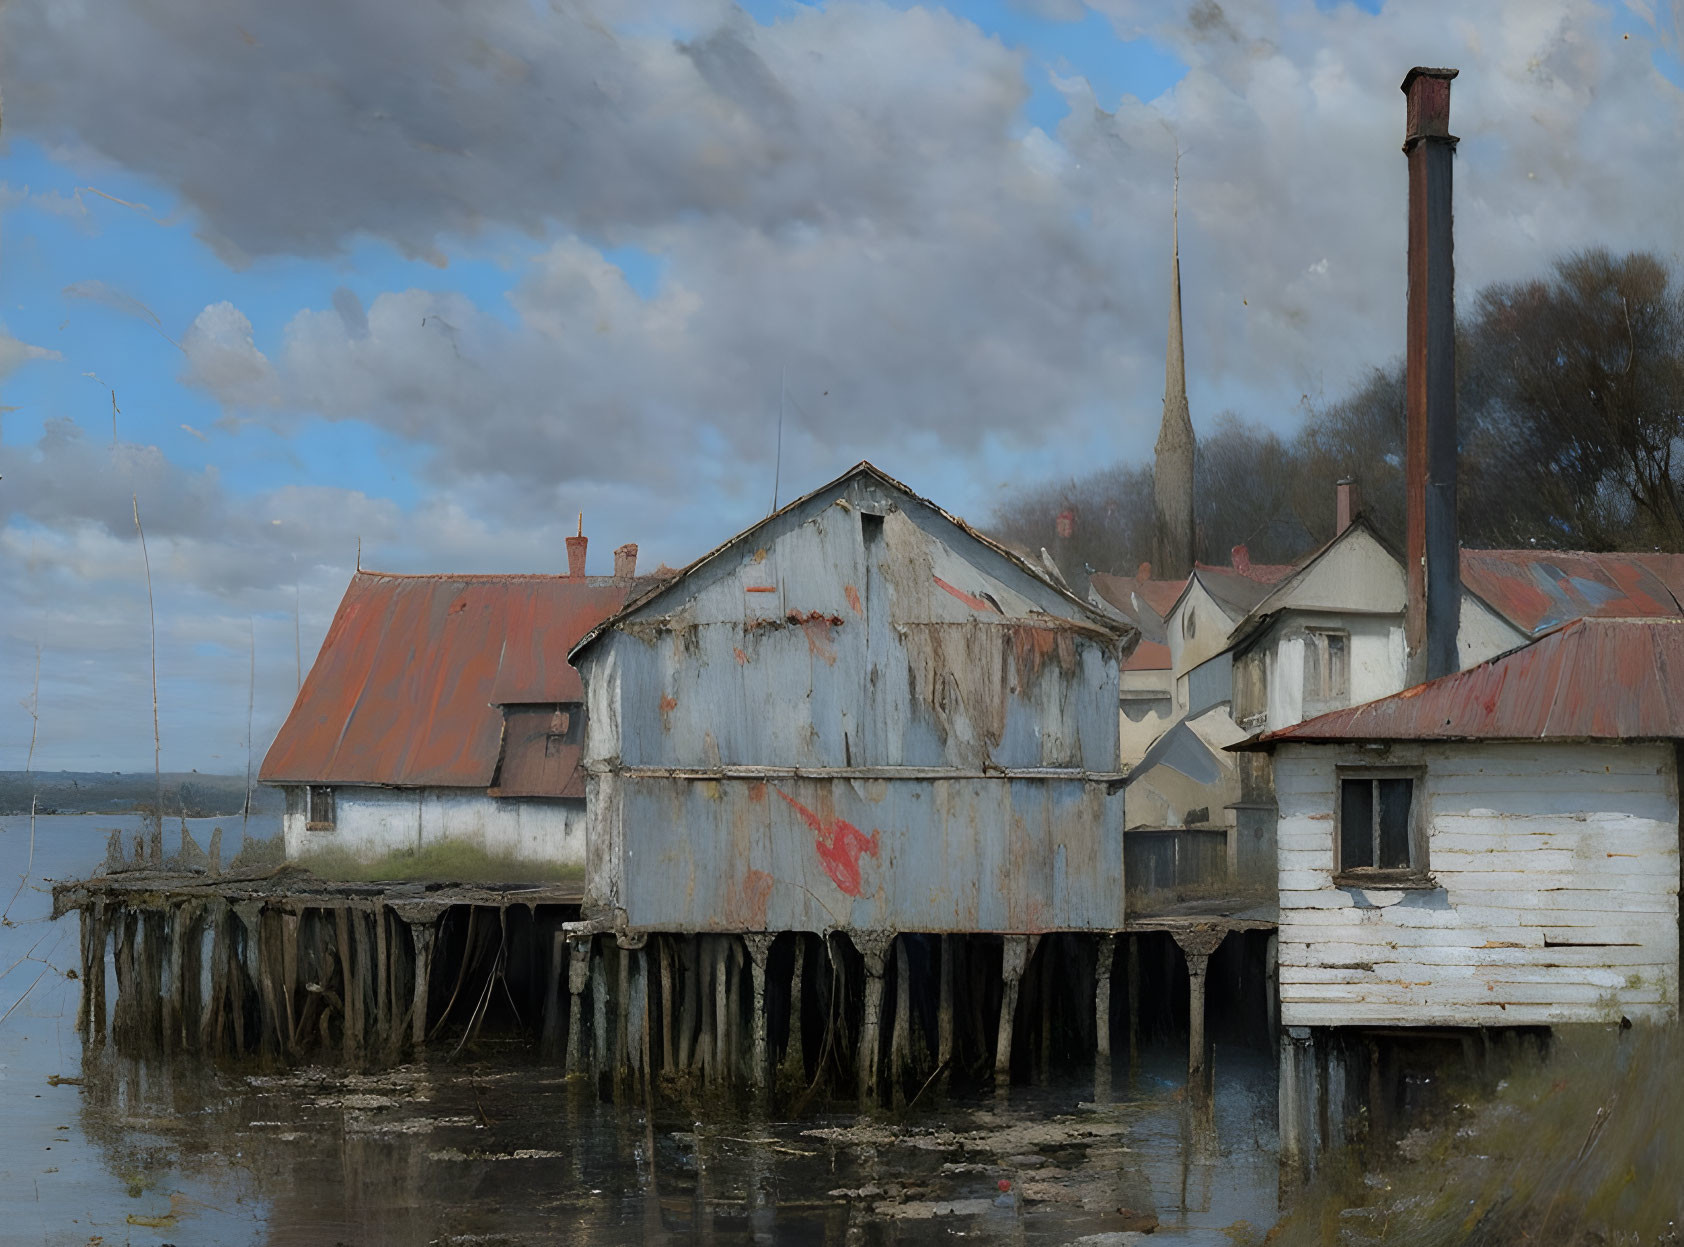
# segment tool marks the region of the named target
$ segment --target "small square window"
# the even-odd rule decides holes
[[[1420,773],[1366,769],[1339,772],[1337,857],[1336,884],[1423,886],[1427,881],[1426,834],[1420,805]]]
[[[306,791],[307,816],[306,821],[307,830],[332,830],[335,824],[335,796],[333,788],[321,786],[309,786]]]
[[[1309,629],[1307,633],[1304,673],[1304,695],[1306,702],[1346,704],[1349,695],[1350,675],[1350,637],[1346,631],[1326,629]]]

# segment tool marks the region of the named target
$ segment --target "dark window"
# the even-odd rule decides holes
[[[1417,799],[1417,775],[1381,771],[1346,772],[1340,776],[1338,819],[1339,873],[1365,872],[1424,875],[1426,869],[1424,836]]]
[[[331,787],[311,786],[307,789],[307,827],[314,829],[331,829],[335,822],[335,808],[334,791]]]

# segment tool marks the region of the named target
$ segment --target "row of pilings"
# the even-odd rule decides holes
[[[82,903],[82,1029],[90,1046],[110,1041],[124,1050],[267,1056],[284,1062],[334,1060],[369,1067],[425,1053],[454,1055],[488,1042],[520,1039],[618,1099],[753,1092],[798,1108],[813,1100],[905,1105],[941,1084],[1045,1082],[1073,1068],[1110,1067],[1114,1049],[1137,1058],[1142,1045],[1185,1036],[1194,1082],[1206,1087],[1212,1031],[1266,1043],[1273,1006],[1267,932],[1213,928],[1029,935],[902,933],[630,933],[590,929],[567,904],[248,898],[132,892]]]

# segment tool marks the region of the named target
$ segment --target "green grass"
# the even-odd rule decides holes
[[[1395,1243],[1434,1247],[1473,1243],[1502,1247],[1678,1244],[1670,1225],[1684,1222],[1684,1170],[1684,1032],[1677,1026],[1637,1026],[1626,1032],[1613,1028],[1561,1028],[1547,1057],[1518,1060],[1491,1098],[1474,1102],[1391,1148],[1365,1170],[1352,1155],[1338,1159],[1306,1189],[1269,1238],[1272,1247],[1327,1247],[1347,1243]]]
[[[323,879],[353,882],[394,880],[486,883],[537,882],[583,883],[582,868],[488,852],[480,846],[460,841],[444,841],[416,849],[396,851],[374,860],[365,860],[343,849],[324,849],[299,858],[297,863]]]

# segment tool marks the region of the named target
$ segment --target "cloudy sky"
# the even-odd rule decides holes
[[[1180,146],[1188,365],[1195,426],[1226,408],[1283,430],[1401,346],[1404,291],[1403,73],[1413,64],[1454,65],[1460,289],[1531,273],[1574,246],[1649,247],[1677,260],[1684,226],[1678,0],[1196,0],[981,0],[942,7],[782,0],[473,0],[7,0],[0,26],[0,769],[25,765],[39,649],[37,768],[146,769],[153,759],[148,600],[134,502],[146,529],[155,602],[164,767],[240,771],[246,762],[248,680],[254,663],[257,755],[283,717],[355,563],[392,570],[557,570],[581,510],[599,573],[621,541],[639,541],[645,563],[680,565],[768,510],[781,406],[784,501],[864,457],[980,522],[1010,487],[1148,453],[1160,411],[1171,173]]]

